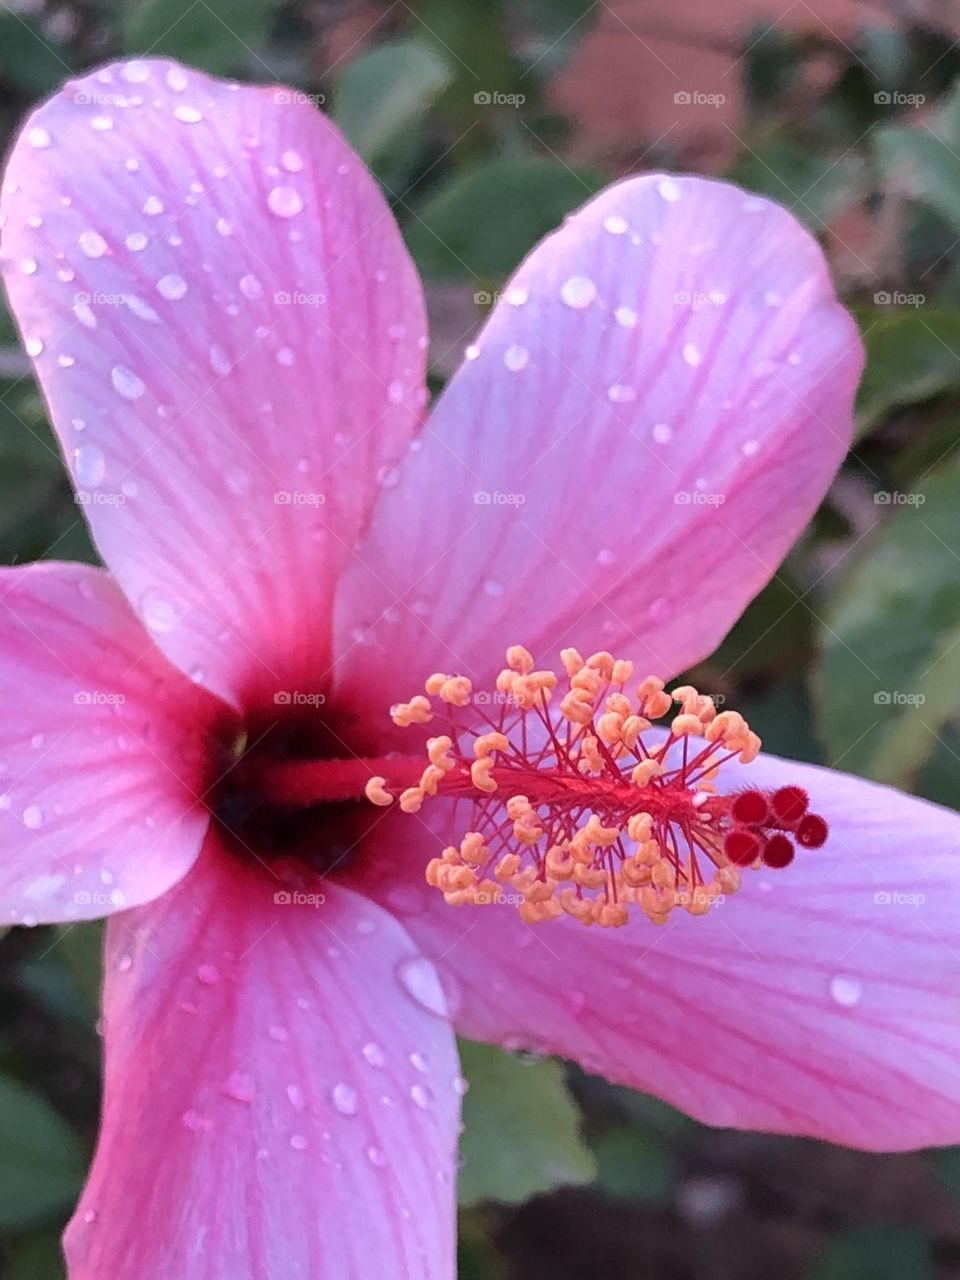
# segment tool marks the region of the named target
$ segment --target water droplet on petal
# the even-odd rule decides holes
[[[78,483],[85,488],[95,489],[102,483],[105,473],[106,465],[104,456],[101,450],[93,445],[84,445],[74,450],[74,472]]]
[[[42,811],[38,806],[32,805],[24,809],[22,816],[23,825],[29,829],[35,830],[40,828],[43,824],[44,820],[44,816]]]
[[[654,440],[660,444],[666,444],[672,439],[673,435],[672,427],[665,423],[656,423],[652,429],[652,435]]]
[[[106,241],[98,232],[91,230],[85,230],[80,234],[78,242],[83,253],[90,258],[100,258],[107,252],[108,247]]]
[[[567,305],[575,309],[581,309],[590,305],[596,297],[596,286],[589,278],[581,276],[573,276],[566,280],[560,291],[562,301]]]
[[[256,300],[262,297],[263,289],[259,280],[255,275],[247,274],[240,279],[239,286],[241,293],[249,300]]]
[[[335,1108],[341,1115],[352,1116],[356,1114],[358,1107],[358,1098],[357,1091],[346,1083],[340,1082],[333,1087],[331,1094],[332,1101]]]
[[[255,1095],[256,1087],[253,1078],[246,1073],[235,1070],[227,1079],[221,1087],[221,1092],[226,1096],[243,1103],[251,1103]]]
[[[298,172],[302,170],[304,166],[303,160],[299,153],[292,149],[288,149],[283,152],[280,158],[280,163],[283,168],[289,172]]]
[[[111,381],[114,388],[124,399],[135,401],[142,397],[146,389],[143,381],[137,374],[125,367],[117,365],[111,369]]]
[[[271,189],[267,198],[268,207],[275,215],[285,218],[291,218],[300,212],[303,207],[303,201],[299,193],[293,188],[286,186],[279,186]]]
[[[361,1051],[364,1058],[370,1065],[381,1069],[385,1064],[386,1059],[380,1046],[373,1042],[369,1042],[363,1046]]]
[[[698,347],[693,343],[687,343],[683,345],[682,354],[683,360],[689,365],[695,367],[699,365],[702,361],[702,355]]]
[[[20,269],[23,275],[30,276],[36,274],[38,267],[36,260],[32,258],[23,258],[20,263]]]
[[[167,71],[165,78],[167,86],[174,92],[184,92],[188,86],[188,78],[183,68],[179,66],[170,66]]]
[[[513,286],[506,291],[505,300],[507,304],[516,307],[524,305],[529,300],[529,293],[528,289],[522,286]]]
[[[673,614],[673,608],[668,599],[662,596],[654,599],[651,603],[648,609],[648,615],[653,622],[658,623],[665,623]]]
[[[209,354],[210,364],[213,371],[220,376],[225,376],[231,372],[232,364],[229,357],[222,347],[217,344],[213,344],[210,348]]]
[[[624,384],[614,384],[608,388],[607,393],[608,398],[615,403],[627,403],[636,399],[636,392],[634,388]]]
[[[425,1086],[420,1084],[414,1084],[410,1090],[410,1096],[415,1105],[422,1109],[426,1109],[429,1105],[432,1097],[430,1090]]]
[[[197,977],[200,982],[207,986],[215,986],[220,982],[221,976],[219,969],[215,965],[209,964],[202,964],[197,971]]]
[[[681,200],[682,191],[678,183],[671,178],[664,178],[658,184],[658,189],[659,193],[663,199],[672,203]]]
[[[158,293],[165,299],[171,301],[178,300],[184,297],[188,289],[187,282],[179,274],[168,274],[163,276],[157,281],[156,288]]]
[[[457,986],[452,978],[442,985],[435,965],[425,958],[417,956],[401,961],[396,970],[398,980],[402,988],[416,1003],[429,1012],[444,1018],[455,1011],[451,1006],[457,1003]]]
[[[614,235],[620,235],[625,233],[628,229],[628,224],[624,218],[618,215],[610,215],[604,221],[603,225],[605,230]]]
[[[34,338],[30,338],[25,340],[25,349],[28,355],[35,358],[42,354],[44,347],[42,340]]]
[[[89,1209],[83,1212],[82,1218],[83,1222],[89,1225],[97,1221],[98,1215],[96,1210]]]
[[[636,327],[639,319],[638,311],[628,306],[620,306],[615,311],[614,315],[618,324],[625,328],[630,329]]]
[[[35,148],[42,149],[50,146],[51,140],[50,136],[47,130],[41,126],[34,126],[29,129],[26,134],[26,138],[29,145]]]
[[[271,1039],[277,1042],[286,1042],[289,1038],[289,1034],[286,1028],[280,1025],[275,1024],[268,1027],[268,1034]]]
[[[195,107],[185,104],[180,104],[175,108],[173,113],[176,119],[185,123],[197,123],[203,121],[203,114]]]
[[[854,1008],[859,1004],[863,991],[861,980],[853,976],[844,974],[836,974],[830,979],[829,992],[832,999],[836,1004],[844,1008]]]
[[[164,208],[163,202],[156,195],[152,195],[147,198],[142,207],[144,213],[150,216],[156,216],[163,212]]]
[[[212,1127],[212,1123],[209,1119],[204,1117],[194,1110],[191,1109],[184,1112],[181,1119],[184,1127],[193,1132],[204,1132],[209,1131]]]
[[[148,243],[148,238],[143,232],[132,232],[126,237],[125,241],[126,247],[133,251],[138,251],[143,249]]]
[[[286,1094],[290,1103],[296,1111],[301,1112],[305,1109],[306,1103],[303,1091],[297,1084],[289,1084],[286,1088]]]
[[[288,1142],[293,1149],[302,1151],[308,1148],[308,1140],[303,1134],[293,1134]]]
[[[110,116],[100,115],[92,118],[90,123],[93,130],[103,132],[113,130],[113,120]]]
[[[366,1153],[368,1158],[373,1165],[381,1168],[387,1166],[387,1158],[384,1152],[376,1146],[371,1145],[366,1148]]]
[[[525,347],[518,345],[512,345],[505,351],[503,359],[505,366],[512,371],[520,371],[527,365],[529,358],[529,352]]]

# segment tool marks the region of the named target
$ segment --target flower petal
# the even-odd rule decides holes
[[[723,787],[801,785],[809,791],[812,808],[829,819],[830,837],[824,849],[799,851],[793,866],[778,872],[745,873],[742,889],[702,919],[676,913],[659,929],[637,913],[625,929],[586,929],[568,919],[530,929],[510,907],[452,909],[418,884],[431,851],[422,828],[400,839],[360,887],[395,911],[456,998],[458,1030],[474,1038],[564,1055],[611,1079],[651,1092],[709,1124],[810,1135],[869,1149],[897,1150],[960,1141],[960,1005],[960,815],[842,773],[763,756],[747,769],[728,765]]]
[[[292,90],[230,86],[171,63],[151,60],[110,67],[69,85],[28,120],[10,158],[2,201],[5,272],[9,294],[102,554],[159,645],[183,669],[229,697],[251,674],[271,689],[324,669],[332,585],[346,550],[365,526],[378,485],[419,423],[423,404],[424,322],[420,286],[390,214],[373,180],[330,122]]]
[[[106,961],[106,1096],[101,1136],[90,1179],[65,1239],[71,1280],[135,1275],[141,1280],[286,1280],[293,1276],[375,1280],[454,1280],[455,1154],[459,1108],[457,1047],[448,1020],[411,999],[397,975],[424,964],[403,928],[373,904],[338,886],[326,886],[323,905],[275,901],[276,880],[231,861],[211,841],[190,877],[159,902],[111,920]]]
[[[202,786],[202,734],[220,706],[209,694],[190,685],[154,646],[118,588],[104,571],[80,565],[48,563],[0,571],[0,843],[0,922],[36,923],[99,917],[161,895],[187,872],[200,850],[210,818],[196,797]]]
[[[338,616],[343,682],[361,684],[373,655],[378,671],[424,664],[479,677],[500,665],[504,644],[518,642],[539,654],[567,644],[618,649],[652,673],[668,677],[709,653],[772,573],[822,497],[850,442],[852,400],[863,357],[854,323],[836,302],[820,248],[785,210],[721,182],[654,175],[632,179],[607,189],[532,252],[501,297],[474,351],[443,395],[418,448],[405,462],[398,484],[379,502],[371,531],[343,585]],[[410,693],[390,684],[391,697]]]

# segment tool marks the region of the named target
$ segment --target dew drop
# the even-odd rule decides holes
[[[275,1023],[268,1028],[268,1034],[271,1039],[277,1042],[287,1042],[289,1038],[289,1034],[286,1028]]]
[[[128,294],[123,298],[130,312],[138,318],[151,323],[159,323],[160,318],[156,312],[145,300],[134,294]]]
[[[156,195],[152,195],[147,198],[142,207],[144,213],[150,216],[154,216],[158,215],[164,211],[164,204]]]
[[[361,1051],[363,1056],[367,1063],[374,1067],[381,1068],[385,1065],[386,1060],[383,1051],[377,1043],[373,1042],[369,1042],[363,1046]]]
[[[249,300],[256,300],[262,297],[263,293],[263,288],[258,278],[252,274],[247,274],[242,277],[239,282],[239,287],[242,294]]]
[[[22,274],[29,276],[36,274],[38,267],[36,260],[32,258],[25,258],[21,260],[20,267]]]
[[[38,806],[32,805],[24,809],[22,816],[23,825],[29,829],[34,830],[38,829],[43,825],[44,817],[42,810]]]
[[[689,366],[696,367],[702,362],[702,355],[698,347],[692,343],[687,343],[683,345],[682,354],[682,358]]]
[[[27,131],[26,138],[29,145],[35,148],[42,149],[49,147],[51,143],[51,139],[47,130],[40,126],[34,126]]]
[[[212,1123],[209,1119],[204,1117],[194,1110],[191,1109],[184,1112],[181,1118],[184,1127],[193,1132],[202,1132],[209,1131],[212,1127]]]
[[[508,347],[504,354],[503,361],[505,366],[512,371],[520,371],[527,365],[529,358],[529,352],[525,347],[515,344]]]
[[[635,328],[639,319],[638,311],[628,306],[620,306],[614,311],[615,318],[618,324],[625,328],[630,329]]]
[[[432,1095],[427,1087],[421,1084],[414,1084],[410,1090],[410,1096],[415,1105],[422,1109],[426,1109],[430,1104]]]
[[[74,450],[74,473],[79,484],[84,487],[94,489],[102,483],[106,467],[104,455],[100,449],[93,445],[84,445]]]
[[[227,1079],[221,1087],[221,1092],[226,1096],[243,1103],[249,1103],[253,1101],[256,1090],[255,1082],[249,1074],[235,1070]]]
[[[209,355],[210,364],[213,371],[220,376],[224,376],[230,373],[232,368],[231,362],[227,354],[222,347],[217,344],[213,344],[210,348]]]
[[[306,1104],[305,1097],[302,1089],[297,1084],[289,1084],[286,1088],[286,1095],[292,1107],[298,1112],[304,1111]]]
[[[665,423],[656,423],[652,429],[652,435],[654,440],[660,444],[666,444],[672,439],[673,435],[672,427]]]
[[[290,218],[298,214],[303,208],[303,202],[301,197],[295,189],[287,186],[279,186],[271,189],[267,198],[268,207],[277,217]]]
[[[103,132],[113,130],[113,119],[109,116],[102,115],[93,117],[90,122],[92,128],[96,131]]]
[[[276,353],[275,357],[278,364],[288,368],[293,366],[296,359],[294,351],[289,347],[281,347]]]
[[[35,338],[31,338],[25,340],[25,349],[28,355],[35,358],[42,354],[44,347],[42,340]]]
[[[605,230],[609,233],[615,235],[623,235],[628,229],[628,224],[624,218],[618,215],[610,215],[604,221],[603,225]]]
[[[658,189],[659,193],[663,199],[669,202],[674,203],[681,199],[682,192],[678,183],[671,178],[663,178],[658,184]]]
[[[562,301],[568,306],[575,309],[581,309],[590,305],[596,297],[596,287],[590,278],[580,276],[574,276],[567,279],[561,288],[560,292]]]
[[[79,235],[78,242],[83,253],[90,258],[101,258],[107,251],[108,247],[106,241],[98,232],[91,230],[85,230]]]
[[[146,247],[149,238],[142,232],[133,232],[128,234],[125,240],[126,247],[133,251],[139,251]]]
[[[202,964],[197,971],[197,978],[203,985],[210,986],[215,986],[220,982],[221,976],[219,969],[215,965],[209,964]]]
[[[203,114],[195,107],[185,104],[180,104],[175,108],[173,113],[176,119],[184,123],[192,124],[203,121]]]
[[[371,1145],[366,1148],[366,1153],[368,1158],[373,1165],[379,1168],[384,1168],[387,1164],[387,1158],[384,1152],[376,1146]]]
[[[83,1212],[82,1218],[83,1222],[89,1225],[97,1221],[98,1215],[96,1210],[89,1209]]]
[[[466,360],[473,361],[477,359],[480,354],[479,346],[472,344],[466,347],[464,351],[464,356]]]
[[[297,151],[289,149],[281,153],[280,162],[281,166],[289,172],[298,172],[302,170],[304,166],[303,159]]]
[[[165,79],[167,86],[174,92],[184,92],[188,86],[188,78],[182,67],[176,66],[172,66],[167,70]]]
[[[505,293],[505,300],[507,304],[515,307],[519,307],[525,304],[529,298],[529,293],[528,289],[522,286],[513,286]]]
[[[396,972],[399,983],[404,990],[416,1003],[429,1012],[441,1017],[446,1017],[448,1013],[447,998],[434,966],[424,957],[411,957],[399,963]]]
[[[844,1008],[853,1008],[857,1006],[862,998],[862,982],[854,976],[843,974],[836,974],[830,979],[829,992],[833,1002]]]
[[[300,1134],[293,1134],[289,1140],[289,1144],[293,1149],[301,1151],[307,1149],[308,1141],[304,1135]]]
[[[653,623],[664,623],[672,616],[673,612],[672,606],[667,598],[662,596],[654,599],[651,603],[648,609],[648,615]]]
[[[610,400],[615,403],[628,403],[636,399],[636,392],[634,388],[624,384],[614,384],[608,388],[607,395]]]
[[[357,1113],[358,1105],[358,1098],[357,1091],[346,1083],[340,1082],[333,1087],[331,1094],[332,1101],[335,1108],[341,1115],[352,1116]]]
[[[453,1089],[456,1096],[464,1097],[469,1090],[469,1082],[464,1076],[456,1076],[453,1082]]]
[[[169,301],[179,300],[187,294],[188,286],[184,278],[177,274],[168,274],[163,276],[157,281],[156,288],[158,293],[165,299]]]
[[[759,441],[752,439],[745,442],[741,447],[741,451],[744,456],[751,456],[756,453],[759,447]]]
[[[146,389],[143,380],[136,374],[124,366],[113,366],[111,373],[111,381],[114,388],[122,398],[132,401],[136,401],[142,397]]]

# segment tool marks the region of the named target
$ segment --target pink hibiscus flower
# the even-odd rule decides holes
[[[709,1123],[808,1134],[866,1147],[900,1148],[959,1139],[957,815],[853,778],[756,754],[748,728],[687,691],[667,756],[645,746],[634,784],[654,810],[668,781],[685,794],[684,852],[663,809],[633,828],[641,852],[615,872],[625,901],[638,903],[625,928],[582,928],[577,913],[623,923],[589,872],[549,864],[570,891],[559,910],[529,852],[537,820],[556,834],[565,820],[551,786],[566,767],[588,791],[619,796],[631,717],[664,710],[656,678],[629,707],[605,686],[630,673],[665,679],[709,653],[765,581],[818,503],[847,448],[861,353],[854,325],[835,300],[818,247],[785,211],[718,182],[647,175],[614,185],[584,207],[524,262],[427,423],[421,288],[378,188],[334,128],[293,93],[220,83],[166,61],[111,67],[72,84],[29,119],[10,158],[3,194],[2,259],[10,297],[107,570],[51,563],[1,571],[0,892],[4,920],[35,924],[109,915],[105,987],[106,1090],[99,1150],[66,1241],[73,1280],[452,1277],[460,1081],[454,1035],[535,1046],[667,1099]],[[522,736],[527,707],[482,721],[479,689],[494,690],[507,646],[521,641],[543,660],[563,647],[572,688]],[[807,845],[786,869],[750,875],[723,910],[667,911],[697,861],[735,885],[731,864],[786,862],[785,841]],[[422,728],[426,680],[435,711],[513,739],[485,743],[476,772],[451,735]],[[515,648],[500,693],[550,684]],[[450,907],[483,896],[479,875],[535,906]],[[615,719],[570,752],[604,696]],[[882,906],[883,894],[922,889],[922,910]],[[511,848],[488,875],[476,844]],[[596,813],[588,841],[611,848]]]

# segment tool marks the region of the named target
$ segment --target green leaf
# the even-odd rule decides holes
[[[348,65],[339,78],[334,117],[349,140],[365,160],[371,162],[380,157],[389,146],[417,124],[453,79],[451,64],[433,45],[418,38],[378,45],[373,51],[363,53]]]
[[[84,1172],[84,1157],[80,1142],[72,1129],[42,1096],[8,1077],[0,1077],[0,1229],[29,1227],[47,1220],[73,1201],[79,1192]]]
[[[604,1133],[594,1146],[598,1167],[596,1183],[597,1189],[613,1197],[634,1199],[650,1203],[663,1203],[669,1199],[674,1181],[674,1171],[670,1155],[666,1147],[651,1134],[635,1130],[619,1128]]]
[[[923,119],[911,127],[897,125],[877,129],[873,136],[878,161],[887,183],[894,190],[907,193],[934,209],[952,225],[955,230],[960,231],[960,84],[933,117]]]
[[[175,57],[214,73],[223,73],[251,65],[260,80],[274,78],[269,68],[256,54],[268,37],[279,0],[134,0],[127,7],[123,24],[124,48],[128,54],[147,53]]]
[[[960,388],[960,312],[919,306],[902,309],[886,304],[860,318],[867,352],[867,363],[858,398],[857,431],[861,437],[894,410],[926,401],[939,394]]]
[[[462,1069],[471,1086],[464,1099],[464,1130],[461,1140],[462,1164],[459,1187],[460,1205],[469,1206],[485,1200],[517,1203],[559,1185],[589,1183],[595,1174],[594,1158],[579,1134],[579,1112],[566,1087],[562,1064],[549,1060],[527,1063],[497,1047],[465,1041],[461,1043]]]
[[[65,1270],[59,1236],[54,1233],[34,1235],[17,1240],[5,1255],[4,1280],[64,1280]]]
[[[932,1256],[929,1243],[921,1232],[912,1229],[886,1225],[852,1228],[830,1245],[825,1254],[809,1274],[811,1280],[902,1280],[907,1276],[912,1280],[933,1280],[934,1273]]]
[[[457,176],[419,208],[406,229],[408,243],[423,274],[431,279],[501,280],[541,238],[556,227],[568,213],[585,202],[603,183],[597,174],[584,170],[572,170],[557,160],[533,156],[517,156],[486,161]]]
[[[813,231],[821,232],[830,216],[857,199],[857,190],[862,184],[862,163],[854,153],[838,157],[810,149],[784,137],[777,137],[746,152],[737,163],[731,176],[747,189],[771,198],[786,206]]]
[[[847,770],[905,786],[932,752],[943,724],[960,708],[960,565],[956,550],[957,510],[960,503],[960,460],[958,456],[912,494],[886,494],[888,501],[877,506],[878,516],[894,513],[861,549],[861,555],[826,609],[822,629],[822,660],[815,684],[819,722],[833,762]]]
[[[0,12],[0,80],[32,98],[45,96],[56,88],[75,71],[75,63],[69,51],[53,37],[39,30],[32,22],[17,15],[4,6],[4,12]]]

